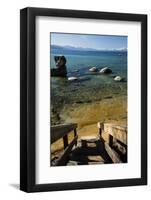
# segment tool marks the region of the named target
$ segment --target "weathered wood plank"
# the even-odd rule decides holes
[[[73,166],[78,165],[78,162],[76,161],[69,160],[67,164],[67,166]]]
[[[119,157],[117,153],[113,150],[111,148],[107,142],[103,143],[105,144],[105,148],[108,154],[114,163],[122,163],[122,162]]]
[[[101,138],[102,136],[102,132],[104,128],[104,124],[102,122],[98,122],[97,125],[99,129],[99,134]]]
[[[111,135],[117,139],[118,140],[122,142],[123,144],[127,145],[127,127],[115,126],[113,126],[112,130]]]
[[[77,124],[71,123],[73,124],[65,124],[53,126],[51,126],[51,144],[58,140],[59,139],[63,137],[67,134],[71,132],[73,130],[77,128]]]
[[[68,146],[63,153],[63,154],[58,160],[56,163],[56,166],[60,166],[65,165],[67,161],[67,157],[68,157],[73,147],[77,142],[78,136],[76,136],[73,140]]]
[[[104,133],[107,134],[111,135],[116,139],[120,141],[125,145],[127,145],[127,127],[121,126],[116,125],[112,124],[105,123],[104,126]]]
[[[98,122],[97,124],[98,128],[103,129],[104,129],[104,123],[102,122]]]

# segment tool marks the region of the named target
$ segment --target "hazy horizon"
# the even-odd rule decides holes
[[[127,51],[127,48],[112,49],[99,49],[89,48],[79,47],[81,46],[77,47],[76,47],[68,45],[63,46],[59,45],[51,45],[52,48],[60,48],[69,50],[82,51]]]
[[[64,48],[71,48],[76,50],[80,49],[80,50],[84,49],[91,50],[119,50],[119,51],[123,50],[127,50],[127,36],[120,36],[102,35],[94,35],[78,34],[60,33],[51,33],[50,36],[51,44],[52,46],[56,46]]]

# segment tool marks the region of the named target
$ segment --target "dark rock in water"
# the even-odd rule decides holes
[[[86,100],[85,103],[91,103],[93,101],[91,100]]]
[[[56,68],[51,69],[51,76],[53,76],[66,77],[67,75],[66,63],[66,59],[65,56],[54,56],[55,64],[56,64]]]
[[[76,69],[71,72],[80,72],[78,71],[80,70]]]
[[[77,104],[83,103],[83,101],[76,101]]]
[[[108,96],[104,97],[104,99],[110,99],[114,97],[111,96]]]
[[[93,100],[88,100],[80,101],[81,100],[74,102],[78,104],[85,103],[91,103],[92,101]]]
[[[100,72],[102,74],[108,74],[112,73],[112,70],[110,69],[111,68],[105,67],[101,69]]]
[[[114,79],[116,76],[117,75],[112,75],[110,76]]]

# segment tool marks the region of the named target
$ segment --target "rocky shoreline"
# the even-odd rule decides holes
[[[85,103],[76,103],[69,106],[67,105],[65,105],[60,114],[60,116],[64,122],[65,123],[78,123],[79,127],[84,127],[85,125],[89,125],[97,123],[98,121],[107,122],[117,122],[119,121],[124,123],[122,124],[126,124],[127,122],[127,96],[118,96],[114,97],[108,97],[100,101],[91,102]]]
[[[113,99],[119,98],[123,96],[127,96],[127,83],[123,77],[114,73],[109,67],[102,67],[98,68],[96,67],[92,67],[83,72],[83,75],[81,75],[82,72],[79,70],[74,71],[73,76],[71,72],[68,73],[68,77],[63,77],[67,75],[66,66],[66,58],[63,56],[55,56],[56,69],[62,72],[61,70],[64,69],[66,73],[58,75],[62,77],[54,77],[52,78],[51,89],[51,125],[61,124],[66,122],[66,118],[69,118],[66,114],[62,114],[63,112],[66,113],[71,109],[71,110],[77,109],[86,105],[90,105],[101,104],[104,102],[107,102],[113,104]],[[74,115],[71,117],[71,120],[74,119]],[[109,106],[105,104],[106,108]],[[114,105],[114,106],[116,110],[116,105]],[[52,76],[55,74],[51,74]],[[66,115],[66,117],[62,117]]]
[[[81,89],[81,94],[80,91],[74,91],[74,95],[72,97],[72,94],[66,92],[66,95],[64,96],[60,93],[59,97],[56,93],[56,97],[55,94],[52,99],[51,112],[51,124],[53,125],[58,124],[65,123],[65,118],[63,118],[61,113],[65,112],[65,114],[67,110],[74,110],[75,106],[77,108],[82,107],[86,105],[97,105],[104,104],[104,102],[108,103],[110,106],[110,102],[116,109],[116,105],[115,101],[124,98],[124,102],[123,100],[121,100],[121,104],[123,104],[123,101],[126,105],[127,99],[127,91],[122,88],[118,87],[110,88],[110,89],[104,86],[104,88],[103,89],[95,88],[87,89],[85,88]],[[105,105],[105,106],[107,110],[108,105]],[[109,91],[113,90],[112,91],[112,92]],[[72,116],[73,118],[75,117],[73,116]]]

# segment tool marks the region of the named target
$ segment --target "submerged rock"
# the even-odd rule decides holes
[[[90,80],[90,77],[86,77],[82,76],[84,77],[79,77],[78,80],[81,81],[85,81]]]
[[[112,75],[110,76],[114,79],[117,75]]]
[[[101,69],[100,72],[102,74],[108,74],[112,73],[112,70],[110,69],[111,68],[105,67]]]
[[[76,101],[75,103],[79,104],[83,103],[83,101]]]
[[[97,72],[99,70],[95,67],[93,67],[88,70],[91,72]]]
[[[76,69],[71,72],[80,72],[78,71],[80,70]]]
[[[91,103],[93,101],[91,100],[82,100],[84,101],[79,100],[79,101],[74,102],[78,104],[87,103]]]
[[[69,82],[70,81],[74,81],[79,79],[76,77],[68,77]]]
[[[123,78],[121,76],[117,76],[113,79],[118,82],[124,81],[123,80]]]
[[[110,99],[114,97],[111,96],[105,96],[104,99]]]
[[[67,75],[66,63],[66,59],[65,56],[54,56],[55,64],[56,64],[56,68],[51,69],[51,76],[66,77]]]
[[[78,80],[80,82],[90,80],[90,78],[88,77],[76,77],[72,76],[74,77],[68,77],[68,81],[77,81]]]

